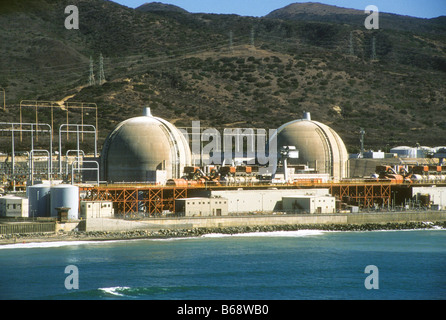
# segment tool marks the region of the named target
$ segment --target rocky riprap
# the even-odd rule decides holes
[[[5,235],[0,235],[0,239],[3,243],[22,242],[56,241],[79,240],[120,240],[137,239],[154,238],[152,239],[167,238],[198,237],[207,234],[234,234],[258,232],[290,231],[307,230],[338,231],[367,231],[390,230],[432,229],[439,228],[446,228],[446,222],[406,222],[408,223],[366,224],[322,224],[300,225],[286,225],[252,226],[222,227],[208,228],[175,229],[147,230],[115,231],[98,231],[82,232],[78,231],[54,233],[7,234]]]

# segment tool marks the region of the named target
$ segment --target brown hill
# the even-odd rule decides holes
[[[0,86],[5,89],[7,108],[0,111],[2,121],[18,122],[20,102],[24,99],[97,103],[99,110],[100,140],[120,121],[140,114],[143,106],[150,106],[154,114],[182,126],[190,126],[192,120],[201,120],[202,126],[276,128],[287,121],[301,117],[302,111],[310,111],[314,119],[332,126],[346,142],[351,152],[357,151],[359,146],[359,129],[363,127],[366,131],[366,148],[385,149],[397,145],[443,145],[446,128],[446,45],[443,18],[424,20],[426,27],[418,31],[391,29],[374,31],[364,30],[362,15],[346,14],[343,23],[333,22],[331,13],[341,9],[310,4],[305,8],[312,21],[287,19],[242,17],[233,15],[187,14],[169,11],[141,12],[109,1],[95,0],[60,1],[48,0],[18,0],[0,10]],[[64,7],[76,3],[80,13],[80,30],[66,30],[64,26]],[[99,79],[99,54],[104,56],[103,65],[106,83],[89,86],[90,60],[92,56],[95,79]],[[36,117],[34,109],[28,106],[22,113],[23,121],[34,122]],[[57,109],[54,114],[58,123],[66,121],[67,110]],[[348,19],[357,15],[363,23],[359,27]],[[390,15],[396,25],[409,18]],[[49,121],[49,112],[39,113],[39,121]],[[9,139],[3,139],[3,148],[9,148]],[[228,35],[232,30],[232,44]],[[69,114],[77,115],[72,109]]]

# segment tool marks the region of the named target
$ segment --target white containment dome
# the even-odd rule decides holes
[[[101,155],[101,165],[102,179],[111,182],[156,182],[157,169],[166,171],[167,179],[172,179],[181,178],[183,171],[183,167],[191,165],[191,154],[189,146],[183,134],[172,124],[165,120],[151,115],[150,109],[146,108],[143,116],[131,118],[122,122],[109,134],[104,143]]]
[[[332,129],[326,125],[316,121],[312,121],[309,113],[304,113],[304,118],[286,123],[277,129],[277,143],[278,153],[283,146],[295,146],[299,153],[299,159],[291,159],[288,161],[289,165],[296,164],[303,164],[315,169],[318,173],[329,174],[333,179],[338,180],[348,177],[348,154],[344,143],[338,134]]]

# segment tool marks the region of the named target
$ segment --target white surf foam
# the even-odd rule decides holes
[[[316,236],[321,235],[325,233],[325,231],[319,230],[300,230],[296,231],[283,231],[261,232],[240,233],[236,234],[222,234],[218,233],[210,234],[203,235],[202,237],[210,238],[229,237],[301,237]]]
[[[102,291],[105,293],[116,296],[123,296],[125,295],[119,292],[122,291],[130,289],[130,287],[125,287],[115,286],[117,287],[99,288],[98,290]]]

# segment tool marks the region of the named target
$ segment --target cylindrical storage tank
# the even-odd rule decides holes
[[[415,148],[410,147],[406,146],[400,146],[398,147],[392,148],[390,151],[390,153],[395,153],[401,158],[417,158],[417,149]]]
[[[50,217],[50,185],[38,184],[27,187],[28,201],[28,213],[29,217]]]
[[[68,212],[68,220],[74,220],[78,219],[79,215],[79,188],[76,186],[64,184],[60,184],[51,187],[51,195],[50,199],[51,215],[53,217],[58,217],[58,210],[56,209],[61,207],[70,208]]]

